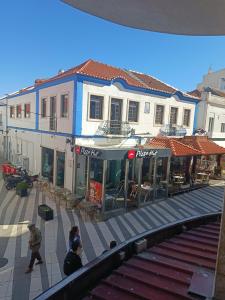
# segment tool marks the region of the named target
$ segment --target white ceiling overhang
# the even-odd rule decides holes
[[[167,33],[189,35],[225,35],[225,0],[60,0],[78,9],[93,15],[122,25],[145,30]]]

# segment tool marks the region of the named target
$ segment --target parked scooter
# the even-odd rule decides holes
[[[23,181],[27,183],[29,188],[32,188],[33,186],[33,182],[38,180],[38,175],[29,176],[26,170],[22,169],[24,170],[21,170],[21,174],[20,176],[12,175],[7,177],[5,181],[5,186],[7,190],[9,190],[15,188],[16,188],[17,184]]]

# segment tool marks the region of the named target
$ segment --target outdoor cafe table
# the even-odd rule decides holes
[[[144,192],[145,193],[144,202],[146,202],[146,201],[150,195],[153,190],[153,188],[149,185],[143,185],[142,183],[141,188],[141,192]]]
[[[209,179],[209,174],[201,172],[199,172],[198,174],[197,172],[197,177],[203,181],[208,181]]]

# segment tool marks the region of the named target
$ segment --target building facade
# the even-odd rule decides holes
[[[193,129],[197,123],[195,108],[200,98],[186,94],[150,76],[132,71],[123,70],[90,60],[67,71],[62,71],[55,76],[46,80],[37,79],[33,86],[9,95],[1,99],[0,112],[0,124],[2,132],[0,145],[2,154],[12,162],[23,165],[33,173],[39,173],[50,180],[54,185],[64,187],[73,190],[76,171],[80,180],[85,177],[86,169],[84,157],[74,165],[76,155],[73,150],[75,145],[93,146],[93,145],[122,147],[120,145],[134,146],[152,136],[156,136],[165,128],[172,128],[174,133],[181,128],[189,135],[193,134]]]

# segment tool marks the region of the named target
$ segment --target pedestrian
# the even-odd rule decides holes
[[[113,241],[110,241],[109,248],[109,250],[105,250],[101,253],[103,254],[107,252],[111,249],[112,249],[117,246],[117,242],[115,240],[111,240]]]
[[[72,242],[71,247],[65,258],[63,267],[64,273],[65,275],[69,275],[71,274],[83,266],[82,263],[80,256],[81,254],[81,245],[79,241],[80,240],[76,240]]]
[[[79,241],[81,247],[82,247],[81,240],[79,233],[79,229],[78,226],[73,226],[70,231],[69,234],[69,250],[71,249],[72,245],[73,242],[77,240]]]
[[[28,228],[30,232],[29,247],[31,250],[31,257],[30,262],[28,268],[25,273],[29,273],[33,271],[33,266],[36,258],[38,260],[36,263],[36,265],[44,263],[40,255],[39,251],[41,244],[41,239],[42,239],[40,230],[34,225],[36,224],[30,224],[29,223]]]

